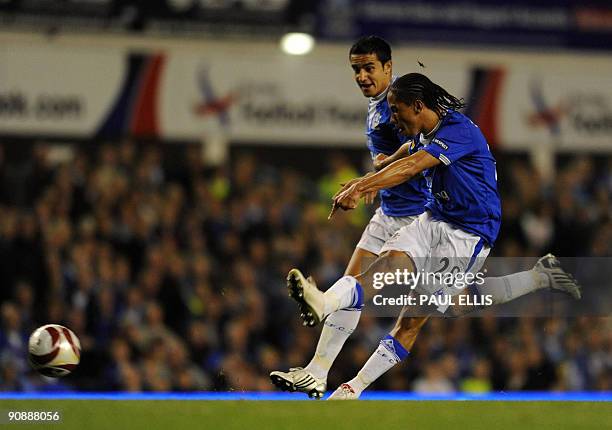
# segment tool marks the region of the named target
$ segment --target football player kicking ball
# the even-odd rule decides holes
[[[364,96],[369,98],[366,124],[367,146],[376,162],[395,153],[408,139],[400,135],[391,120],[391,114],[386,96],[392,80],[392,70],[391,49],[387,42],[375,36],[368,36],[357,41],[350,49],[349,58],[356,82]],[[378,256],[383,245],[397,230],[413,222],[425,209],[425,205],[430,194],[425,178],[421,176],[415,180],[380,190],[380,206],[366,227],[345,271],[347,276],[356,276],[367,268],[362,266],[364,261],[372,261]],[[325,393],[328,372],[345,342],[357,326],[360,316],[363,302],[359,300],[352,306],[336,310],[327,317],[313,358],[305,368],[292,368],[288,372],[276,371],[271,373],[270,377],[274,385],[283,390],[305,392],[311,397],[319,398]],[[372,201],[376,192],[364,196],[366,201]],[[402,149],[409,155],[409,144]]]
[[[391,120],[405,136],[416,136],[418,150],[409,156],[395,154],[385,161],[380,172],[359,179],[343,189],[334,200],[334,205],[346,210],[355,208],[362,196],[425,176],[430,182],[434,199],[425,205],[426,211],[412,223],[399,229],[382,247],[379,258],[363,273],[356,276],[348,275],[341,278],[324,293],[296,269],[288,272],[289,295],[299,303],[305,324],[315,325],[339,310],[359,307],[371,296],[373,275],[407,269],[415,273],[422,272],[476,273],[481,267],[496,239],[499,230],[501,210],[496,180],[495,161],[479,128],[456,109],[462,107],[462,103],[422,74],[412,73],[395,80],[386,95],[392,115]],[[331,399],[356,399],[367,386],[408,355],[418,332],[429,316],[406,317],[403,310],[394,328],[354,378],[341,386],[332,394]],[[489,295],[494,304],[501,304],[541,288],[555,288],[580,299],[580,291],[574,280],[561,269],[556,259],[549,255],[539,260],[534,269],[499,278],[487,278],[484,284],[476,287],[476,294]],[[419,294],[456,296],[468,294],[467,289],[459,290],[454,285],[420,284],[415,289]],[[458,316],[474,310],[474,306],[451,306],[447,309],[437,309]],[[441,269],[438,262],[446,258],[450,263]]]

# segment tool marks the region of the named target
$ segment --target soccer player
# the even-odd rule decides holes
[[[387,42],[377,36],[370,36],[359,39],[349,50],[349,58],[355,81],[364,96],[369,98],[366,125],[367,146],[375,163],[380,163],[382,159],[395,153],[409,139],[400,135],[391,120],[391,113],[387,100],[387,92],[393,79],[391,49]],[[379,194],[381,203],[365,229],[346,268],[345,275],[356,276],[366,268],[361,266],[364,261],[372,261],[378,256],[383,245],[399,228],[408,225],[424,212],[426,203],[430,195],[425,176],[414,180],[380,190]],[[272,383],[283,390],[305,392],[311,397],[320,398],[325,391],[328,372],[345,342],[358,324],[363,303],[359,302],[352,306],[331,312],[325,321],[315,353],[309,364],[304,368],[293,368],[287,372],[275,371],[270,374]],[[410,151],[410,142],[403,149],[408,155]],[[367,200],[372,201],[372,194],[365,196]]]
[[[411,73],[394,81],[387,95],[392,121],[405,136],[415,136],[418,150],[407,157],[397,153],[381,163],[382,171],[356,180],[337,195],[333,203],[346,211],[355,208],[361,196],[425,176],[430,182],[434,199],[426,204],[426,211],[412,223],[399,229],[382,247],[379,258],[363,273],[357,276],[348,275],[341,278],[324,293],[317,289],[313,281],[305,278],[296,268],[289,271],[288,284],[291,297],[299,303],[305,324],[315,325],[332,313],[361,305],[370,294],[374,273],[393,273],[398,269],[407,269],[411,272],[475,273],[479,270],[496,239],[500,227],[501,208],[496,179],[495,161],[479,128],[468,118],[456,111],[464,104],[420,73]],[[406,317],[403,311],[393,330],[385,338],[355,378],[339,387],[332,395],[331,399],[356,399],[367,386],[408,355],[420,328],[429,316]],[[539,260],[534,269],[500,278],[488,278],[482,288],[493,298],[493,304],[503,303],[541,288],[550,287],[561,290],[579,298],[581,293],[572,278],[562,270],[553,256],[546,256]],[[430,296],[467,294],[466,289],[460,290],[453,285],[418,283],[416,292]],[[474,309],[450,306],[450,315],[460,315]],[[450,263],[440,267],[441,260],[446,260]]]

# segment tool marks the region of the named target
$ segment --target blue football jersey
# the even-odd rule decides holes
[[[486,241],[489,246],[493,246],[499,231],[501,220],[501,204],[497,186],[496,162],[480,129],[467,116],[449,109],[432,135],[427,140],[422,134],[417,137],[423,145],[422,149],[438,159],[443,163],[426,172],[434,199],[426,205],[434,218],[447,222],[463,230],[479,236]]]
[[[401,136],[391,122],[391,112],[386,97],[386,91],[380,95],[369,100],[366,128],[367,144],[373,159],[379,154],[392,155],[408,138]],[[381,209],[385,215],[395,217],[418,215],[424,212],[426,204],[430,195],[425,177],[419,177],[391,188],[380,190]],[[416,149],[411,148],[411,154]]]

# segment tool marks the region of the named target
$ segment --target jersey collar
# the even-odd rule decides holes
[[[432,138],[440,127],[442,123],[443,119],[443,118],[444,117],[440,118],[436,125],[429,133],[425,134],[423,134],[423,138],[429,140]]]

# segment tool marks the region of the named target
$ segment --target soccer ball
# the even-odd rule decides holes
[[[55,324],[49,324],[38,328],[32,334],[29,339],[28,350],[28,357],[30,365],[38,372],[44,376],[55,377],[60,377],[65,376],[72,372],[79,363],[80,359],[81,349],[80,341],[74,333],[66,327]]]

